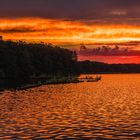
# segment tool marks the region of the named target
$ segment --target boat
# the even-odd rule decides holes
[[[100,76],[96,76],[95,78],[91,76],[85,76],[87,77],[80,78],[79,81],[82,82],[96,82],[100,80],[101,80],[102,77]]]

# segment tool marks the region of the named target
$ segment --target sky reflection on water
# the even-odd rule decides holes
[[[140,75],[136,74],[129,75],[125,75],[103,75],[103,79],[99,82],[95,83],[90,83],[66,84],[42,86],[37,88],[31,89],[24,91],[19,91],[15,93],[10,92],[6,92],[0,95],[0,139],[68,139],[77,139],[81,138],[86,139],[117,139],[115,140],[127,139],[140,140],[140,89],[139,91]]]

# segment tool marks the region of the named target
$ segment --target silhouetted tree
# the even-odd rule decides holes
[[[10,82],[16,85],[19,84],[23,84],[29,82],[31,77],[34,75],[34,76],[47,75],[45,76],[54,75],[52,76],[61,75],[71,75],[76,74],[77,70],[76,71],[77,65],[77,58],[76,53],[66,49],[55,46],[50,45],[52,44],[36,43],[28,43],[20,41],[19,42],[5,41],[0,41],[0,77],[4,76],[6,78],[11,79]]]

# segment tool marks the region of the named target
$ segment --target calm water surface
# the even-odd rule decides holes
[[[85,83],[71,84],[49,85],[23,91],[15,92],[7,92],[0,94],[0,140],[9,139],[17,140],[24,139],[64,139],[92,139],[98,140],[102,139],[131,140],[140,140],[140,74],[135,74],[129,75],[103,75],[103,79],[99,82],[95,83]]]

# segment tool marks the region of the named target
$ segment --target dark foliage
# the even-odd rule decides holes
[[[106,64],[104,63],[87,61],[77,62],[77,57],[76,52],[75,52],[49,44],[45,44],[41,43],[40,44],[34,43],[29,43],[18,41],[20,42],[4,41],[1,40],[0,43],[0,89],[4,87],[4,88],[8,87],[15,87],[25,85],[32,82],[33,81],[32,79],[37,82],[38,82],[40,78],[45,80],[50,78],[67,76],[76,75],[82,73],[139,73],[140,71],[140,64]]]
[[[46,77],[52,75],[54,76],[59,75],[72,75],[77,73],[76,66],[77,59],[76,54],[77,53],[55,46],[50,45],[52,44],[45,44],[41,43],[41,44],[28,43],[19,41],[20,42],[4,41],[0,41],[0,79],[7,79],[8,83],[13,87],[14,85],[16,86],[22,84],[27,83],[30,81],[31,77],[38,77],[42,76]]]
[[[82,73],[140,73],[140,64],[109,64],[97,62],[85,61],[81,61],[83,62],[78,62],[79,72]]]

